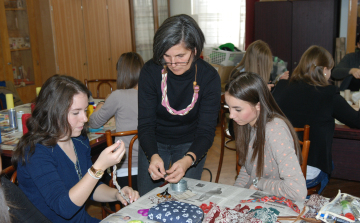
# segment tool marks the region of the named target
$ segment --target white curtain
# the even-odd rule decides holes
[[[135,32],[136,48],[136,52],[140,54],[145,62],[152,58],[152,54],[154,31],[154,24],[153,7],[152,0],[134,0],[134,16]]]
[[[223,44],[228,43],[232,43],[241,50],[245,50],[245,0],[221,0],[223,1],[215,0],[192,0],[192,15],[197,21],[205,36],[206,42],[204,47],[218,47]]]

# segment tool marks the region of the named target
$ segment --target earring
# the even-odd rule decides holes
[[[323,74],[326,76],[326,73]]]

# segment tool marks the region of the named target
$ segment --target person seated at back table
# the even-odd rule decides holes
[[[260,190],[280,197],[284,197],[298,201],[303,201],[307,193],[304,177],[300,165],[302,161],[301,151],[298,138],[293,127],[277,105],[266,84],[260,76],[254,73],[246,72],[241,73],[237,72],[232,77],[229,83],[225,88],[225,99],[230,111],[230,118],[235,121],[236,147],[239,153],[239,163],[242,167],[234,185],[237,186],[256,190]]]
[[[98,182],[106,169],[120,162],[125,153],[124,143],[118,141],[111,146],[104,149],[93,165],[90,154],[91,150],[84,126],[88,119],[86,112],[88,104],[89,91],[83,83],[73,77],[67,76],[54,75],[45,82],[36,100],[35,108],[27,123],[28,133],[22,136],[12,156],[13,165],[17,168],[17,176],[20,188],[34,205],[52,222],[99,222],[100,220],[91,217],[85,210],[85,202],[90,198],[99,202],[121,201],[125,206],[127,203],[118,190]],[[130,204],[139,198],[138,192],[129,187],[125,187],[120,190],[130,198]]]
[[[340,86],[340,91],[345,91],[343,90],[349,89],[352,91],[359,91],[360,89],[360,52],[358,49],[356,52],[347,54],[343,57],[339,63],[335,67],[332,72],[331,77],[336,80],[342,80],[342,82]],[[357,47],[360,48],[360,35],[358,35],[357,38]]]
[[[138,83],[140,71],[144,63],[142,57],[137,53],[133,52],[129,52],[121,55],[117,63],[117,90],[112,92],[105,102],[100,102],[93,113],[89,118],[89,124],[91,128],[99,128],[105,124],[109,119],[115,115],[116,125],[116,132],[133,130],[137,130],[138,122]],[[129,157],[126,156],[124,160],[118,165],[117,174],[117,181],[121,187],[128,185],[128,165]],[[134,144],[132,152],[132,184],[134,189],[137,189],[138,155],[138,139]],[[122,139],[126,146],[126,152],[128,153],[129,149],[128,147],[133,136],[132,134],[131,136],[116,137],[115,141]]]
[[[333,138],[335,125],[334,118],[347,125],[353,128],[360,128],[360,113],[354,110],[337,91],[336,86],[330,85],[328,81],[334,62],[330,53],[322,47],[318,46],[311,46],[303,54],[298,65],[292,73],[290,80],[280,80],[273,91],[273,95],[280,108],[295,127],[302,127],[307,124],[310,126],[310,147],[308,159],[307,174],[306,178],[308,189],[321,183],[321,187],[319,193],[321,193],[329,181],[329,176],[333,168],[331,152]]]

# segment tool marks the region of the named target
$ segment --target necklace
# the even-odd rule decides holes
[[[197,84],[196,80],[197,72],[197,66],[195,63],[195,81],[193,82],[193,86],[194,92],[191,103],[184,109],[178,111],[174,109],[170,106],[169,101],[167,95],[167,70],[165,65],[164,68],[162,71],[162,79],[161,86],[162,96],[162,100],[161,104],[165,107],[170,114],[174,115],[178,115],[183,116],[189,113],[189,111],[191,111],[197,101],[198,97],[198,93],[200,89],[200,88]]]
[[[82,175],[80,166],[79,161],[77,154],[77,152],[74,144],[73,142],[73,146],[76,157],[76,161],[74,165],[75,165],[75,169],[79,178],[79,182],[82,178]]]

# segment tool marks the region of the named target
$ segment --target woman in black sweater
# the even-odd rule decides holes
[[[157,31],[154,37],[153,58],[144,65],[140,73],[138,99],[138,127],[140,144],[138,168],[138,187],[140,194],[144,194],[163,183],[163,179],[171,183],[177,183],[183,176],[196,179],[200,179],[207,152],[213,142],[220,104],[221,90],[220,78],[216,70],[209,64],[199,58],[205,42],[205,37],[196,22],[189,15],[180,15],[167,18]],[[173,165],[169,168],[170,162]]]
[[[306,124],[310,125],[310,139],[311,143],[309,152],[306,182],[308,188],[321,183],[320,194],[329,180],[329,176],[333,168],[331,150],[334,131],[335,126],[334,119],[335,118],[352,128],[360,128],[360,113],[354,110],[339,93],[334,85],[329,85],[328,80],[331,75],[331,70],[334,66],[334,62],[330,53],[325,49],[319,46],[311,46],[302,56],[298,65],[293,72],[289,81],[285,80],[280,80],[273,92],[274,97],[279,106],[287,117],[295,127],[302,127]]]

